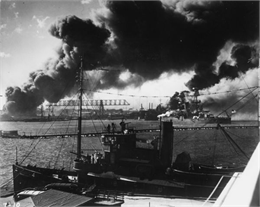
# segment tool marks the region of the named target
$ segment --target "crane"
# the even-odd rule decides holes
[[[99,114],[102,115],[103,115],[105,110],[104,107],[105,106],[126,106],[131,105],[124,99],[89,99],[87,100],[82,100],[82,106],[85,107],[94,106],[99,107]],[[48,107],[53,109],[53,107],[65,106],[69,107],[70,106],[78,106],[78,100],[70,99],[61,99],[59,102],[55,103],[51,103],[47,104]]]
[[[88,100],[83,100],[82,103],[83,106],[102,106],[100,105],[107,106],[124,106],[131,105],[124,99],[106,99],[100,100],[94,99],[90,99]],[[48,106],[77,106],[78,104],[78,100],[61,99],[61,100],[56,103],[50,103],[46,105]]]

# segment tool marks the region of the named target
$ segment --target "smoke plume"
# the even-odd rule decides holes
[[[94,67],[98,64],[98,60],[102,58],[105,53],[105,42],[109,36],[109,32],[107,29],[95,26],[91,20],[87,20],[85,21],[80,19],[75,16],[69,16],[59,20],[51,26],[50,31],[51,34],[56,37],[62,39],[62,47],[57,51],[58,57],[55,59],[51,59],[47,61],[43,68],[35,71],[30,74],[29,82],[20,88],[18,87],[8,87],[6,90],[7,103],[5,105],[5,109],[10,115],[33,114],[35,115],[36,107],[43,103],[46,100],[51,103],[57,102],[62,98],[71,93],[75,84],[77,72],[80,65],[81,56],[84,56],[88,60],[83,63],[89,67]]]
[[[233,79],[222,79],[219,83],[212,87],[201,91],[201,94],[206,94],[205,96],[201,96],[200,98],[203,104],[203,107],[211,110],[212,112],[217,114],[220,113],[225,116],[224,110],[227,109],[226,111],[230,116],[232,109],[237,112],[231,116],[237,119],[251,119],[258,120],[258,88],[257,89],[258,83],[258,68],[248,70],[245,74]]]
[[[230,64],[229,61],[224,61],[219,68],[218,74],[217,69],[213,65],[201,64],[195,66],[195,74],[193,78],[186,84],[190,89],[194,88],[203,89],[211,87],[220,82],[221,79],[225,78],[230,79],[234,79],[245,73],[250,69],[258,67],[259,63],[259,48],[257,44],[252,46],[240,44],[236,44],[231,51],[231,55],[232,63],[235,63],[235,65]]]
[[[164,0],[160,1],[107,1],[103,8],[94,12],[92,20],[83,20],[73,16],[64,17],[51,26],[50,33],[61,40],[62,44],[56,59],[48,61],[44,68],[32,73],[29,82],[32,86],[19,88],[13,87],[8,88],[6,93],[7,99],[6,109],[11,113],[35,110],[35,107],[43,101],[56,102],[61,98],[71,93],[75,84],[75,78],[80,62],[80,57],[84,56],[84,67],[89,70],[99,68],[107,71],[91,76],[92,81],[98,82],[93,90],[115,88],[123,88],[130,85],[139,86],[148,80],[155,80],[164,72],[170,72],[181,73],[194,70],[195,76],[186,84],[190,88],[195,87],[199,89],[207,88],[219,83],[221,79],[226,78],[233,79],[257,65],[258,47],[251,45],[258,40],[259,32],[259,1],[251,1],[222,2],[216,1],[173,1]],[[220,51],[229,40],[235,44],[232,50],[232,57],[237,65],[231,65],[227,62],[223,62],[219,69],[214,66]],[[30,107],[21,107],[26,103],[22,101],[33,98],[35,104]],[[129,79],[122,79],[122,74],[128,72]],[[25,98],[16,98],[16,94],[20,96]],[[89,87],[88,82],[85,87]]]

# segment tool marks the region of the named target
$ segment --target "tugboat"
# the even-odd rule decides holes
[[[153,149],[145,149],[136,147],[136,132],[133,130],[126,130],[119,132],[114,131],[101,134],[102,144],[104,149],[104,153],[96,153],[84,155],[81,148],[82,128],[82,107],[83,85],[83,62],[82,60],[79,72],[79,110],[77,140],[77,152],[71,152],[77,156],[74,162],[74,170],[70,171],[21,165],[18,162],[13,165],[13,181],[15,198],[18,199],[20,193],[29,189],[40,190],[44,191],[49,190],[66,192],[78,195],[95,195],[104,190],[119,191],[128,194],[148,195],[147,194],[167,196],[204,197],[208,197],[214,188],[215,193],[214,196],[218,196],[230,178],[230,176],[225,176],[226,172],[216,175],[211,172],[199,172],[201,177],[200,182],[193,183],[183,182],[175,178],[176,174],[175,169],[172,165],[173,139],[173,124],[171,121],[165,122],[160,122],[160,136],[156,138],[152,141]],[[231,168],[230,173],[233,173]]]

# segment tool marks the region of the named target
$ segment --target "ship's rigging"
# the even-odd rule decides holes
[[[83,72],[82,68],[83,66],[81,63],[79,74],[79,97],[78,95],[79,101],[79,105],[78,109],[79,115],[77,124],[78,128],[77,133],[77,150],[76,154],[77,156],[76,161],[78,161],[82,160],[82,145],[81,147],[82,139],[82,134],[84,134],[82,131],[82,107],[83,89],[83,85],[82,87],[83,79]],[[20,165],[24,162],[27,157],[28,159],[28,157],[44,137],[43,135],[42,137],[37,140],[35,145],[32,145],[32,149],[29,152],[19,164]],[[174,129],[177,130],[190,130],[193,128],[191,127],[182,127],[178,129],[178,127]],[[232,139],[228,139],[230,143],[233,143]],[[61,151],[61,150],[59,150],[58,156],[59,158]],[[58,158],[57,158],[55,162],[55,164],[59,163],[57,161]],[[158,128],[154,131],[158,133]],[[217,128],[221,127],[222,126],[217,126]],[[204,127],[204,129],[207,129],[207,127]],[[214,149],[214,154],[215,152],[215,147]],[[24,168],[22,171],[23,171],[26,169]],[[184,138],[182,141],[185,140]],[[168,161],[167,164],[169,164]],[[231,125],[230,127],[232,128]],[[240,126],[235,126],[238,127]],[[215,127],[210,127],[213,128]],[[14,179],[15,181],[15,176]],[[146,128],[145,130],[147,130]],[[140,131],[142,131],[141,129]],[[148,130],[149,132],[149,129]],[[239,147],[238,148],[239,150]],[[95,148],[94,149],[95,151]]]

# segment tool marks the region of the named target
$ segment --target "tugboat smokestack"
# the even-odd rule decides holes
[[[160,155],[160,159],[162,164],[167,167],[171,165],[172,160],[173,144],[173,130],[172,121],[168,122],[162,122],[162,136],[161,140]]]

